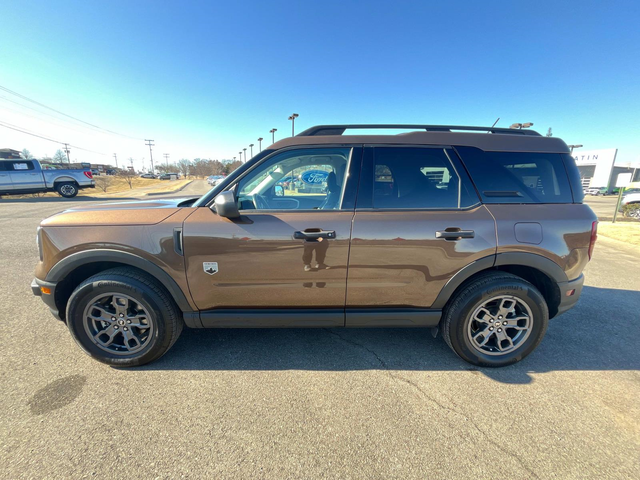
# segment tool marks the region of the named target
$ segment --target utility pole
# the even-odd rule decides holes
[[[277,130],[278,129],[274,128],[270,130],[270,133],[272,133],[272,144],[275,143],[275,133]]]
[[[263,139],[261,136],[259,139],[258,137],[259,145],[259,150],[261,153],[261,143]]]
[[[294,113],[288,117],[289,118],[287,119],[292,121],[292,137],[295,136],[294,129],[295,119],[300,116],[296,113]]]
[[[253,159],[253,153],[252,149],[254,145],[255,144],[251,144],[249,145],[250,149],[250,154]]]
[[[116,170],[118,167],[117,158],[117,154],[115,153],[113,155],[115,160]]]
[[[67,157],[69,165],[70,163],[70,156],[69,158],[70,151],[68,147],[68,144],[65,143],[64,146],[65,144],[64,152],[65,150]]]
[[[154,169],[152,153],[152,149],[151,147],[155,145],[152,142],[155,140],[151,140],[145,139],[146,145],[148,145],[150,150],[151,171],[151,173],[154,173]]]
[[[166,165],[168,168],[168,159],[170,155],[171,154],[165,153],[163,155],[165,159]]]

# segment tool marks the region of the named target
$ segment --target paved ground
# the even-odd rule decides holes
[[[613,217],[618,199],[618,195],[596,196],[585,195],[585,201],[594,211],[601,221],[611,221]],[[622,220],[622,215],[619,213],[617,219]]]
[[[640,252],[603,238],[587,271],[587,286],[578,307],[553,321],[540,348],[521,364],[499,370],[475,369],[455,357],[440,338],[434,340],[427,330],[236,330],[186,331],[171,351],[157,363],[133,370],[116,370],[93,361],[76,347],[63,324],[53,320],[40,300],[32,296],[29,287],[36,258],[35,227],[41,219],[74,202],[1,201],[0,205],[0,319],[0,466],[3,478],[111,478],[117,476],[139,478],[470,478],[640,478]],[[195,193],[205,185],[195,182],[184,193]]]

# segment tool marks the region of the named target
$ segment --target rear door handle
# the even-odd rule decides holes
[[[332,239],[336,239],[336,232],[334,231],[323,230],[318,228],[309,228],[302,231],[296,231],[293,235],[294,239],[301,239],[306,240],[322,238]]]
[[[447,240],[457,240],[463,238],[474,238],[476,233],[472,230],[462,230],[458,228],[451,227],[446,229],[443,231],[436,231],[435,236],[437,238],[441,238]]]

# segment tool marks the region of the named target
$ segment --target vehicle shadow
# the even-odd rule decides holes
[[[496,369],[474,367],[460,359],[451,351],[440,336],[434,339],[429,329],[232,329],[200,330],[186,329],[177,343],[163,358],[149,365],[131,370],[318,370],[337,371],[372,370],[477,371],[500,383],[525,384],[533,381],[531,374],[567,370],[640,370],[640,351],[637,347],[637,340],[640,336],[640,292],[634,291],[585,287],[578,305],[572,310],[551,321],[546,336],[535,352],[520,363],[508,367]]]

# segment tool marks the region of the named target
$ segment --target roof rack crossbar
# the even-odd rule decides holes
[[[465,126],[439,125],[394,124],[352,124],[348,125],[318,125],[305,130],[296,136],[314,136],[343,135],[346,130],[355,129],[407,129],[422,130],[434,132],[469,131],[490,133],[540,136],[539,132],[532,130],[503,128],[491,127]]]

